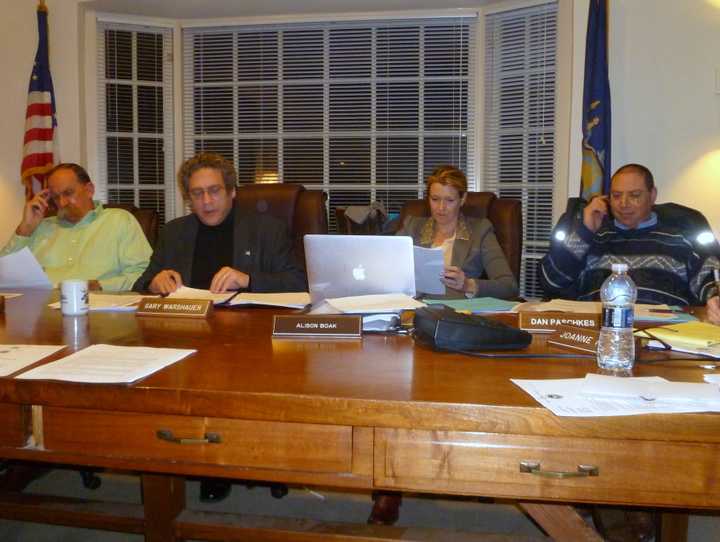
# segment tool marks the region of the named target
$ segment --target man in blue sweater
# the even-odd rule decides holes
[[[540,264],[540,280],[547,296],[586,300],[599,299],[599,288],[610,273],[612,262],[628,263],[630,275],[638,287],[638,303],[666,303],[672,305],[707,305],[709,319],[715,323],[720,323],[720,302],[712,271],[720,266],[720,262],[710,247],[718,247],[710,232],[684,231],[682,223],[668,218],[653,210],[657,192],[652,174],[646,166],[630,163],[618,169],[612,178],[610,194],[593,198],[581,211],[572,216],[562,216],[551,237],[551,248]]]

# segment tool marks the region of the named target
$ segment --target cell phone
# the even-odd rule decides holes
[[[49,192],[45,192],[44,194],[42,193],[39,194],[42,199],[47,203],[47,208],[45,212],[45,216],[52,216],[56,215],[58,210],[54,200],[51,196]]]

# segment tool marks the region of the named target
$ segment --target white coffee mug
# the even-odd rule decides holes
[[[64,315],[82,315],[88,313],[89,307],[88,280],[66,280],[61,282],[61,310]]]

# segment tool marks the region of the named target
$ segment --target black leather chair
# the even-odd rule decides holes
[[[240,186],[236,192],[236,203],[242,211],[261,214],[267,213],[286,223],[294,244],[295,254],[304,267],[304,251],[303,238],[305,234],[328,234],[327,210],[325,204],[327,196],[323,191],[307,190],[301,185],[277,183],[257,183]]]
[[[136,219],[140,225],[151,247],[154,247],[157,241],[159,233],[159,214],[153,209],[139,208],[132,204],[108,203],[103,206],[107,208],[118,208],[123,209],[131,213]]]

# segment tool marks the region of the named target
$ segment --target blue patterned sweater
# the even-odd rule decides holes
[[[614,223],[606,220],[594,235],[583,223],[581,211],[571,219],[564,216],[553,231],[550,250],[540,262],[539,279],[547,296],[583,300],[599,300],[601,284],[610,275],[612,263],[626,263],[631,277],[638,288],[638,303],[681,305],[704,305],[709,297],[716,294],[712,270],[720,265],[717,257],[695,245],[689,235],[674,221],[660,218],[649,226],[626,230],[617,227]],[[560,229],[565,233],[564,237],[555,235]]]

